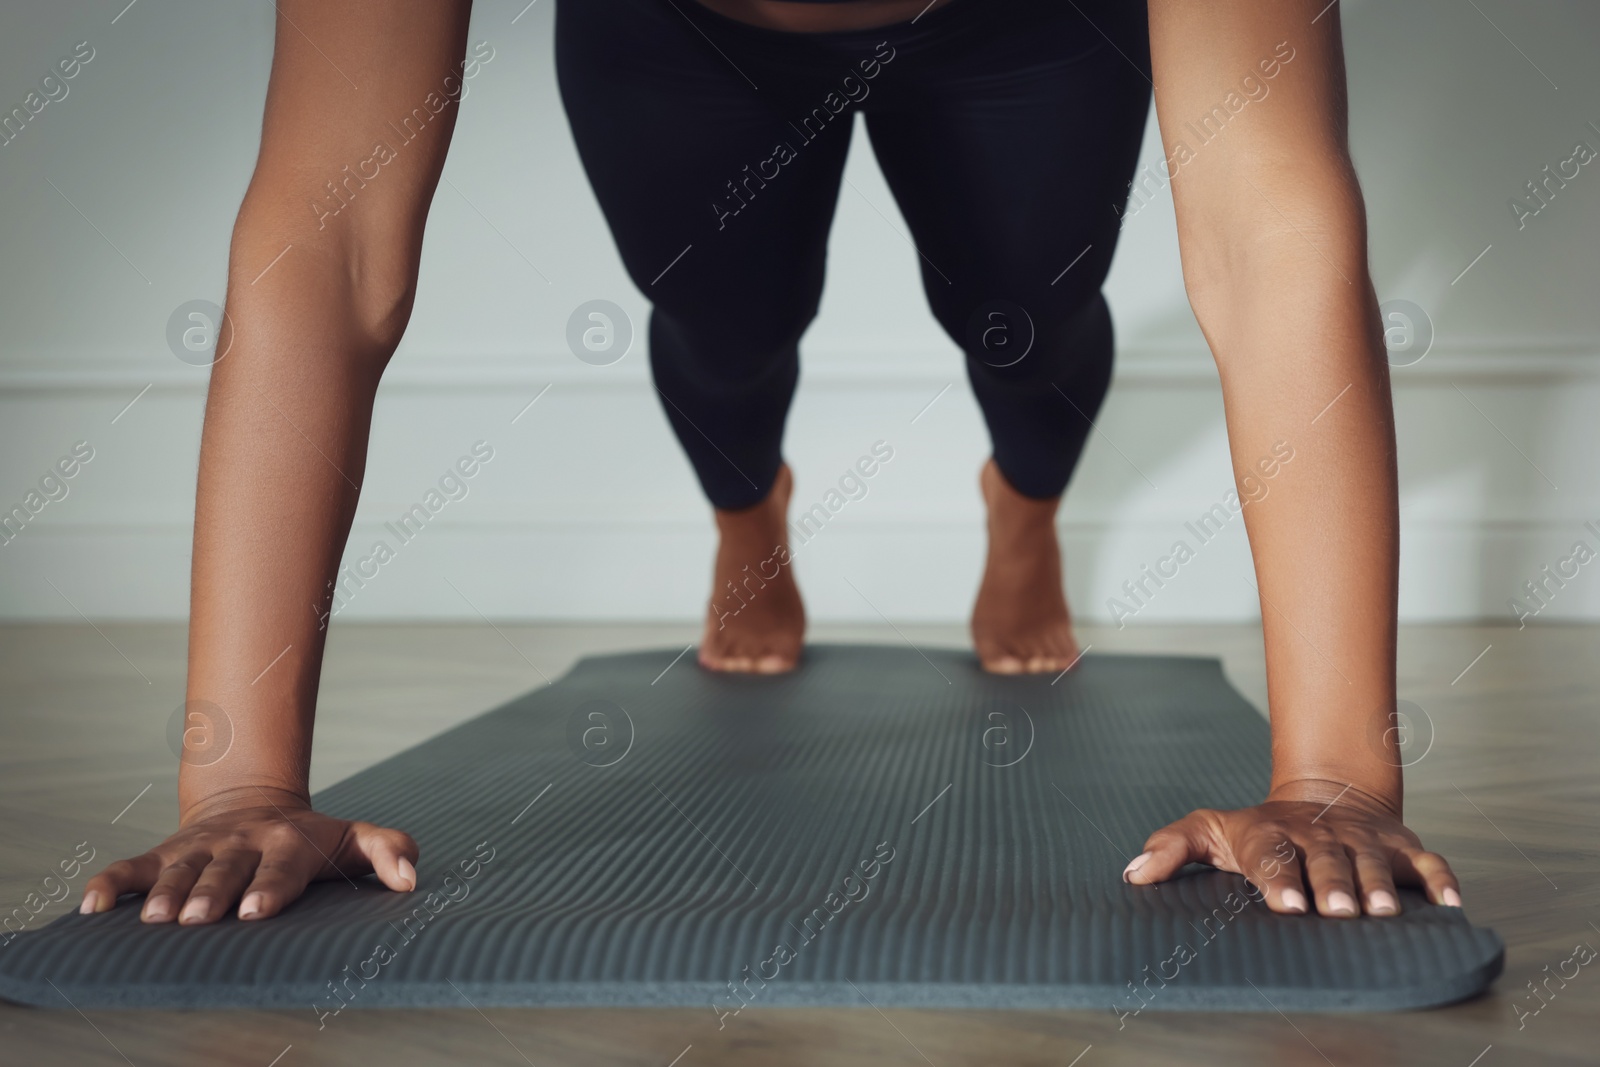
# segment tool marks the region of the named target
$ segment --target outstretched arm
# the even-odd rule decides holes
[[[1272,783],[1267,803],[1237,812],[1199,811],[1153,835],[1124,878],[1139,884],[1166,879],[1187,861],[1205,862],[1249,876],[1275,911],[1306,911],[1305,885],[1323,915],[1397,912],[1394,883],[1424,885],[1435,903],[1459,904],[1457,883],[1444,859],[1425,851],[1402,822],[1402,780],[1390,726],[1395,704],[1398,518],[1395,440],[1387,366],[1367,259],[1365,209],[1347,147],[1345,78],[1337,8],[1324,0],[1149,0],[1155,98],[1175,200],[1186,289],[1221,374],[1231,454],[1252,550],[1265,638],[1272,740]]]
[[[471,0],[279,0],[277,35],[258,160],[233,232],[226,309],[233,331],[222,333],[210,384],[200,456],[194,543],[185,744],[179,779],[179,829],[145,854],[113,863],[86,884],[83,912],[109,911],[123,893],[146,893],[141,915],[146,922],[214,923],[237,906],[240,918],[266,918],[293,901],[311,881],[374,873],[392,890],[414,889],[417,844],[401,830],[330,818],[310,809],[308,781],[313,724],[331,594],[362,482],[375,390],[409,317],[427,210],[443,166],[461,87]]]

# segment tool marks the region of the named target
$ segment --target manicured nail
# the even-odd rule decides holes
[[[1445,905],[1458,908],[1462,906],[1460,894],[1453,888],[1446,887],[1442,893],[1442,900]]]
[[[405,884],[405,891],[410,891],[415,888],[417,880],[416,872],[411,862],[406,857],[400,857],[397,864],[399,873]]]
[[[1280,899],[1285,908],[1292,912],[1301,913],[1306,912],[1306,901],[1304,895],[1297,889],[1290,888],[1282,891],[1280,895]]]
[[[1380,891],[1371,892],[1369,899],[1370,909],[1374,914],[1394,914],[1398,909],[1397,902],[1393,895],[1386,891]]]
[[[1336,914],[1349,915],[1357,914],[1358,910],[1352,896],[1342,891],[1336,891],[1329,894],[1328,901],[1330,910]]]
[[[97,912],[99,906],[100,896],[98,891],[88,891],[85,896],[80,907],[80,914],[93,914]]]
[[[1124,882],[1129,882],[1132,874],[1136,872],[1151,858],[1153,854],[1147,851],[1135,857],[1128,865],[1122,873],[1122,878]]]
[[[247,895],[242,902],[239,911],[239,918],[244,919],[250,919],[256,917],[264,908],[264,895],[256,891]]]
[[[200,897],[193,897],[186,904],[179,916],[179,922],[183,923],[204,920],[209,912],[210,902],[208,898]]]
[[[145,921],[159,922],[168,920],[172,912],[172,904],[169,898],[161,897],[148,900],[144,912]]]

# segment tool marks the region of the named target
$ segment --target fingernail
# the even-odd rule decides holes
[[[1384,914],[1392,914],[1398,910],[1397,902],[1393,895],[1386,891],[1379,890],[1370,894],[1370,910],[1375,913]]]
[[[1280,895],[1281,904],[1291,912],[1302,913],[1306,911],[1306,901],[1304,895],[1297,889],[1290,888],[1282,891]]]
[[[417,879],[415,870],[411,862],[406,857],[400,857],[397,864],[399,873],[405,884],[405,890],[410,891],[415,888]]]
[[[263,910],[264,898],[261,893],[255,892],[247,895],[242,902],[239,911],[239,918],[244,919],[253,918]]]
[[[161,922],[170,918],[172,910],[171,901],[166,896],[149,900],[144,910],[144,918],[148,921]]]
[[[98,891],[90,891],[86,893],[80,907],[80,914],[94,914],[98,910],[100,898]]]
[[[1352,896],[1342,891],[1336,891],[1329,894],[1328,901],[1330,910],[1337,914],[1352,915],[1357,913],[1355,902]]]
[[[209,912],[209,899],[202,897],[193,897],[187,903],[180,914],[179,919],[180,923],[204,920]]]
[[[1442,900],[1445,905],[1458,908],[1462,906],[1460,894],[1453,888],[1446,887],[1442,893]]]
[[[1122,878],[1124,882],[1129,882],[1132,874],[1136,872],[1152,857],[1152,853],[1147,851],[1134,858],[1128,865],[1122,873]]]

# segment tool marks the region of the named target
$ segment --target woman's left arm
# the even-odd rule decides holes
[[[1153,834],[1123,878],[1138,885],[1162,881],[1193,860],[1243,874],[1262,890],[1274,912],[1306,911],[1305,886],[1323,915],[1393,914],[1400,910],[1394,884],[1422,885],[1433,902],[1459,905],[1458,882],[1441,856],[1426,851],[1402,822],[1402,778],[1394,738],[1398,541],[1396,450],[1389,381],[1374,290],[1368,275],[1365,210],[1347,146],[1346,91],[1338,5],[1321,0],[1148,0],[1155,98],[1175,203],[1186,292],[1220,371],[1232,461],[1253,554],[1265,639],[1272,740],[1272,787],[1264,804],[1239,811],[1200,810]]]

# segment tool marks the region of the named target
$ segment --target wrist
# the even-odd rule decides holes
[[[1303,776],[1273,780],[1266,801],[1288,801],[1347,806],[1376,814],[1387,815],[1401,820],[1403,808],[1403,791],[1397,778],[1393,784],[1353,781],[1347,776],[1324,777]]]
[[[305,788],[264,781],[259,783],[235,783],[203,791],[198,789],[191,791],[180,787],[180,828],[231,811],[253,808],[275,807],[283,811],[301,811],[311,809],[309,793]]]

